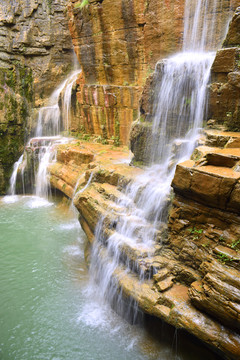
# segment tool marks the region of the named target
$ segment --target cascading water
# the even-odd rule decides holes
[[[176,163],[189,158],[196,144],[202,124],[206,110],[207,96],[206,90],[212,63],[214,59],[214,51],[218,43],[222,38],[216,22],[216,16],[217,8],[221,10],[223,1],[212,0],[185,0],[185,21],[183,51],[157,65],[156,71],[160,71],[159,81],[156,86],[152,134],[146,151],[151,152],[150,157],[152,164],[138,180],[128,185],[122,197],[117,201],[116,206],[119,210],[116,218],[110,226],[113,230],[110,236],[104,229],[104,218],[99,222],[95,236],[96,240],[93,246],[90,270],[92,282],[88,289],[94,297],[94,283],[98,283],[98,297],[115,303],[114,307],[121,312],[121,302],[114,279],[123,261],[121,249],[125,246],[145,252],[150,255],[154,252],[154,243],[161,242],[164,232],[170,198],[171,183],[174,173]],[[135,265],[125,260],[126,271],[130,271]],[[138,269],[140,280],[149,275]],[[221,29],[223,37],[225,29]],[[218,41],[215,41],[216,32]]]
[[[8,193],[9,191],[9,195],[15,195],[16,191],[16,180],[19,167],[23,160],[23,154],[22,154],[17,162],[15,162],[11,178],[10,179],[10,187]]]
[[[72,88],[81,70],[76,70],[54,91],[50,99],[50,106],[41,109],[39,113],[38,125],[36,131],[37,139],[45,141],[44,135],[51,136],[48,146],[42,146],[38,155],[38,169],[35,182],[36,186],[36,195],[40,197],[48,198],[49,185],[47,173],[48,166],[57,154],[54,150],[54,145],[68,142],[68,138],[63,138],[59,136],[60,131],[64,129],[68,132],[69,128],[69,120]],[[64,93],[63,98],[63,108],[62,115],[58,103],[59,97],[62,92]],[[61,115],[66,118],[66,126],[61,125]]]
[[[50,162],[54,160],[56,153],[53,146],[62,143],[66,143],[69,139],[59,136],[60,132],[64,130],[69,131],[71,96],[72,88],[81,70],[76,70],[69,75],[52,94],[49,100],[49,105],[41,108],[38,113],[38,120],[34,138],[30,139],[25,149],[31,150],[33,161],[33,173],[31,173],[30,180],[32,191],[35,186],[35,194],[39,197],[48,198],[49,192],[48,172],[47,169]],[[27,164],[26,155],[23,154],[15,164],[13,172],[10,181],[10,185],[9,194],[13,196],[16,192],[16,184],[18,172],[21,168],[21,176],[23,193],[25,193],[24,178],[24,172]],[[63,93],[62,113],[60,110],[58,102],[61,93]]]
[[[49,105],[40,109],[38,116],[38,122],[35,134],[35,137],[52,136],[59,135],[60,131],[66,130],[67,132],[69,129],[69,122],[70,114],[71,96],[72,88],[81,70],[76,70],[71,73],[60,85],[52,94],[49,100]],[[62,92],[64,93],[63,98],[63,108],[61,113],[58,103],[60,95]]]

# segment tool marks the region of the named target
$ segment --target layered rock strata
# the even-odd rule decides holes
[[[239,8],[237,8],[229,27],[228,33],[224,42],[224,47],[217,52],[211,71],[211,84],[209,84],[209,109],[207,117],[205,121],[209,121],[209,126],[216,127],[223,124],[227,130],[239,131],[239,115],[238,111],[239,103],[239,88],[238,84],[239,56],[239,45],[237,45],[239,29]],[[159,90],[164,71],[164,59],[157,63],[154,73],[147,78],[140,101],[140,116],[133,124],[130,134],[130,144],[131,150],[134,154],[134,162],[137,164],[145,164],[149,163],[151,155],[149,151],[145,151],[148,147],[147,145],[149,141],[157,143],[153,135],[151,138],[152,130],[152,126],[156,113],[156,109],[153,105],[156,100],[156,94]],[[230,15],[231,11],[240,5],[239,1],[224,3],[224,9],[220,10],[222,17],[216,25],[219,30],[219,36],[224,38],[224,25],[226,22],[226,17]],[[176,114],[173,114],[171,119],[168,115],[168,125],[169,129],[175,126],[176,118]],[[221,48],[221,41],[219,45]]]
[[[3,2],[0,11],[0,68],[6,68],[11,69],[14,63],[20,63],[32,69],[36,100],[37,103],[42,99],[48,97],[56,86],[56,83],[62,80],[72,63],[73,49],[66,16],[66,8],[67,0],[30,0],[26,1],[18,0],[16,1],[8,0]]]
[[[214,126],[222,125],[227,129],[231,131],[239,131],[240,129],[239,121],[240,113],[239,107],[240,87],[240,56],[239,49],[240,39],[239,35],[240,31],[240,7],[238,7],[229,26],[228,34],[223,44],[223,48],[217,52],[217,54],[211,70],[211,78],[209,102],[209,119],[211,119],[210,125]]]
[[[218,148],[224,143],[232,144],[239,139],[239,134],[227,134],[210,131],[207,136],[207,145],[197,149],[194,160],[178,165],[173,183],[176,195],[169,216],[168,233],[164,227],[155,231],[155,244],[150,251],[141,246],[135,246],[125,238],[118,246],[121,254],[119,266],[114,270],[113,277],[122,291],[123,296],[135,300],[144,312],[158,317],[178,328],[183,328],[208,344],[227,358],[238,359],[240,355],[239,314],[239,260],[240,236],[239,201],[233,191],[238,188],[239,176],[237,171],[240,158],[240,147]],[[125,210],[120,207],[118,200],[125,196],[123,189],[144,171],[119,162],[121,158],[128,158],[129,153],[98,144],[76,143],[72,145],[59,146],[57,163],[50,165],[51,184],[69,197],[74,195],[74,202],[80,214],[79,219],[91,245],[95,240],[95,233],[99,220],[103,217],[101,252],[101,256],[106,257],[105,240],[116,231],[116,223]],[[139,224],[138,231],[140,236],[142,227],[147,226]],[[224,167],[219,165],[219,158],[223,160]],[[74,193],[74,188],[77,183],[77,189]]]
[[[73,126],[72,130],[98,135],[105,139],[112,137],[117,143],[127,144],[132,121],[138,117],[138,101],[146,78],[153,69],[157,59],[164,57],[180,48],[182,39],[184,4],[180,0],[160,1],[153,0],[145,1],[126,0],[120,1],[114,0],[90,1],[88,6],[82,9],[77,6],[81,3],[76,0],[71,0],[68,9],[70,19],[69,24],[75,50],[83,72],[77,92],[77,107],[76,120]]]
[[[8,0],[1,3],[0,12],[0,194],[5,193],[8,185],[13,164],[19,157],[23,150],[23,146],[33,127],[34,116],[32,112],[32,107],[41,105],[65,76],[73,64],[73,52],[72,43],[65,14],[67,0],[30,0],[26,1],[18,0]]]

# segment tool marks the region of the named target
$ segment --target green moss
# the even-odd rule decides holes
[[[51,12],[52,4],[52,0],[46,0],[47,2],[47,4]]]
[[[20,83],[19,90],[20,95],[26,98],[28,101],[32,102],[33,98],[33,81],[32,70],[27,68],[28,67],[23,67],[19,68],[19,79]]]
[[[17,77],[16,70],[14,67],[13,69],[7,70],[6,69],[5,78],[5,84],[10,88],[14,90],[15,90],[17,83]]]
[[[118,117],[118,113],[114,124],[114,130],[115,134],[114,139],[114,145],[116,146],[120,146],[120,123]]]
[[[137,161],[133,160],[132,163],[132,165],[136,167],[143,168],[144,164],[143,161]]]
[[[32,72],[30,69],[16,61],[13,65],[11,69],[0,69],[0,105],[1,115],[0,138],[0,164],[4,174],[4,179],[1,179],[0,188],[0,193],[5,193],[6,189],[8,186],[9,180],[14,162],[18,159],[23,150],[25,135],[25,131],[29,114],[29,108],[32,107],[33,95],[33,83]]]

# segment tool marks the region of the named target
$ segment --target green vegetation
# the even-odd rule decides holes
[[[220,253],[216,256],[218,257],[218,261],[219,261],[225,264],[230,262],[234,260],[228,256],[227,255],[223,253]]]
[[[13,164],[18,158],[23,150],[23,146],[24,142],[26,125],[29,114],[29,109],[33,100],[33,81],[32,70],[22,64],[18,61],[15,61],[10,69],[0,69],[0,107],[2,112],[1,115],[0,138],[0,161],[1,167],[4,173],[4,179],[0,185],[0,193],[5,193],[7,187],[9,182],[9,178],[11,174]]]
[[[114,141],[114,145],[116,146],[120,146],[120,123],[118,119],[118,117],[115,121],[114,128],[115,132]]]
[[[47,3],[50,10],[51,11],[52,4],[52,0],[47,0]]]
[[[235,241],[232,241],[231,248],[237,251],[240,249],[240,239],[239,239]]]
[[[81,2],[77,2],[74,6],[74,8],[80,8],[81,9],[85,7],[89,4],[89,0],[82,0]],[[51,0],[47,0],[49,1]]]
[[[90,134],[84,134],[82,138],[83,140],[88,141],[89,141],[89,140],[91,136]]]
[[[209,240],[208,242],[201,245],[201,246],[205,248],[209,248],[210,244]]]
[[[199,235],[203,233],[203,229],[198,229],[194,227],[195,228],[191,228],[187,229],[190,233],[191,235],[195,235],[193,237],[193,239],[197,240],[195,239],[199,239]]]

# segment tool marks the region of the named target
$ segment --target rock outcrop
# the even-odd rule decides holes
[[[138,116],[138,102],[147,76],[153,71],[156,61],[171,54],[181,47],[183,27],[183,21],[184,3],[178,0],[162,1],[151,0],[147,1],[125,0],[121,1],[115,0],[92,1],[83,9],[78,8],[80,1],[71,0],[68,8],[69,16],[69,24],[75,51],[82,68],[82,74],[77,91],[76,121],[72,125],[72,130],[98,135],[105,139],[114,139],[116,144],[120,142],[124,144],[128,142],[131,124]]]
[[[217,52],[217,54],[211,70],[211,78],[209,102],[209,119],[213,120],[212,125],[223,125],[227,130],[234,131],[240,131],[240,106],[239,102],[240,94],[240,54],[239,49],[240,39],[239,35],[240,31],[240,7],[238,7],[229,26],[228,34],[223,44],[223,48]]]
[[[195,306],[217,319],[222,323],[238,332],[240,327],[239,276],[240,268],[239,264],[240,258],[238,250],[240,249],[240,224],[239,211],[240,207],[239,196],[239,177],[238,167],[240,151],[238,143],[240,137],[239,133],[226,133],[215,131],[207,131],[207,146],[201,146],[195,150],[195,160],[190,160],[178,165],[172,185],[176,194],[170,214],[169,221],[169,226],[171,242],[171,248],[176,252],[176,257],[192,268],[199,271],[201,275],[200,279],[192,283],[189,292],[190,299]],[[219,138],[224,140],[218,148]]]
[[[239,314],[239,293],[240,289],[239,278],[240,221],[239,214],[240,201],[237,195],[240,176],[237,170],[240,157],[240,149],[237,144],[239,134],[208,131],[206,145],[198,148],[193,155],[195,159],[178,165],[173,182],[175,197],[170,211],[168,228],[156,229],[155,234],[156,244],[150,250],[123,239],[119,244],[120,262],[112,275],[125,297],[130,298],[136,301],[144,312],[158,317],[178,328],[183,328],[208,344],[227,358],[238,359],[240,355]],[[124,189],[144,172],[141,170],[120,162],[129,157],[128,152],[108,145],[94,144],[75,141],[75,144],[61,145],[58,149],[57,163],[50,165],[51,184],[70,198],[74,196],[74,202],[79,212],[79,219],[91,245],[95,240],[95,232],[100,219],[104,219],[101,229],[100,244],[101,256],[106,257],[106,240],[116,231],[116,225],[125,210],[120,206],[119,200],[126,196]],[[148,225],[139,223],[136,230],[141,237],[141,229]],[[227,143],[227,148],[222,147]],[[149,226],[153,226],[150,221]],[[235,143],[236,147],[231,146]]]
[[[226,129],[238,131],[239,122],[238,105],[239,107],[238,68],[239,48],[234,41],[237,41],[239,9],[237,9],[234,15],[226,38],[223,45],[228,47],[218,51],[211,70],[211,83],[209,86],[209,107],[208,118],[203,120],[211,120],[209,124],[226,125]],[[131,150],[134,154],[134,164],[146,164],[152,161],[152,159],[149,151],[145,151],[148,147],[148,143],[153,144],[157,142],[154,134],[151,138],[152,128],[152,124],[156,115],[157,101],[155,94],[159,89],[164,72],[165,60],[159,60],[156,66],[154,73],[147,78],[140,101],[140,117],[134,122],[130,132],[130,146]],[[228,3],[224,3],[224,9],[220,10],[222,18],[218,14],[219,20],[215,25],[218,30],[218,37],[223,39],[225,35],[224,26],[226,22],[226,16],[239,5],[239,1],[235,1],[230,8]],[[168,128],[176,126],[176,114],[172,114],[172,119],[168,119]],[[217,43],[221,48],[221,42]],[[154,106],[154,100],[156,100],[156,106]]]
[[[13,164],[23,151],[23,146],[31,131],[33,119],[32,108],[43,104],[45,100],[69,71],[73,63],[73,49],[66,16],[66,8],[67,0],[29,0],[25,1],[19,0],[6,0],[1,3],[0,14],[0,194],[6,193]]]
[[[132,242],[118,233],[117,224],[126,211],[120,204],[131,203],[132,207],[137,206],[137,194],[134,200],[129,198],[124,190],[145,171],[122,163],[117,158],[122,158],[122,151],[96,144],[90,145],[81,142],[59,148],[57,162],[49,167],[51,184],[69,197],[74,197],[74,203],[80,214],[80,222],[91,245],[98,239],[100,256],[106,259],[108,238],[122,238],[117,244],[119,253],[119,262],[112,275],[117,287],[123,296],[137,302],[139,306],[144,312],[160,318],[177,328],[185,329],[210,346],[224,357],[236,360],[240,358],[240,285],[239,281],[240,219],[239,215],[240,203],[239,191],[240,177],[240,133],[209,130],[205,133],[205,143],[196,149],[191,160],[178,164],[172,184],[175,194],[169,213],[168,226],[158,226],[151,222],[151,215],[144,224],[136,218],[128,220],[136,222],[136,237],[139,237],[139,243]],[[116,74],[108,69],[100,60],[95,62],[89,61],[95,54],[95,50],[98,45],[97,36],[101,37],[103,54],[108,54],[106,42],[110,46],[105,35],[105,28],[96,27],[96,43],[93,39],[91,18],[101,16],[104,24],[107,0],[91,2],[86,12],[73,9],[74,0],[69,10],[73,17],[72,26],[79,25],[72,29],[79,58],[83,55],[84,44],[81,39],[84,30],[89,52],[85,60],[85,68],[77,92],[77,96],[82,99],[82,109],[87,105],[86,116],[89,120],[88,126],[93,123],[87,112],[96,108],[97,103],[87,90],[91,87],[96,90],[95,95],[103,88],[105,81],[117,81]],[[141,118],[134,125],[131,135],[132,148],[137,161],[146,162],[144,149],[151,123],[153,91],[157,76],[161,77],[161,62],[155,74],[149,77],[140,104]],[[226,73],[236,70],[238,58],[238,48],[222,49],[217,55],[213,67],[222,79],[226,79]],[[149,249],[141,245],[141,237],[147,227],[153,227],[154,245]],[[110,63],[115,70],[111,58],[106,55],[106,64]],[[105,99],[102,94],[101,106],[106,106]],[[91,76],[92,72],[99,75],[98,79]],[[105,125],[100,130],[110,131]],[[142,87],[140,75],[138,86]],[[101,218],[101,229],[97,226]],[[115,24],[110,24],[116,32]],[[77,32],[80,27],[82,32]]]

